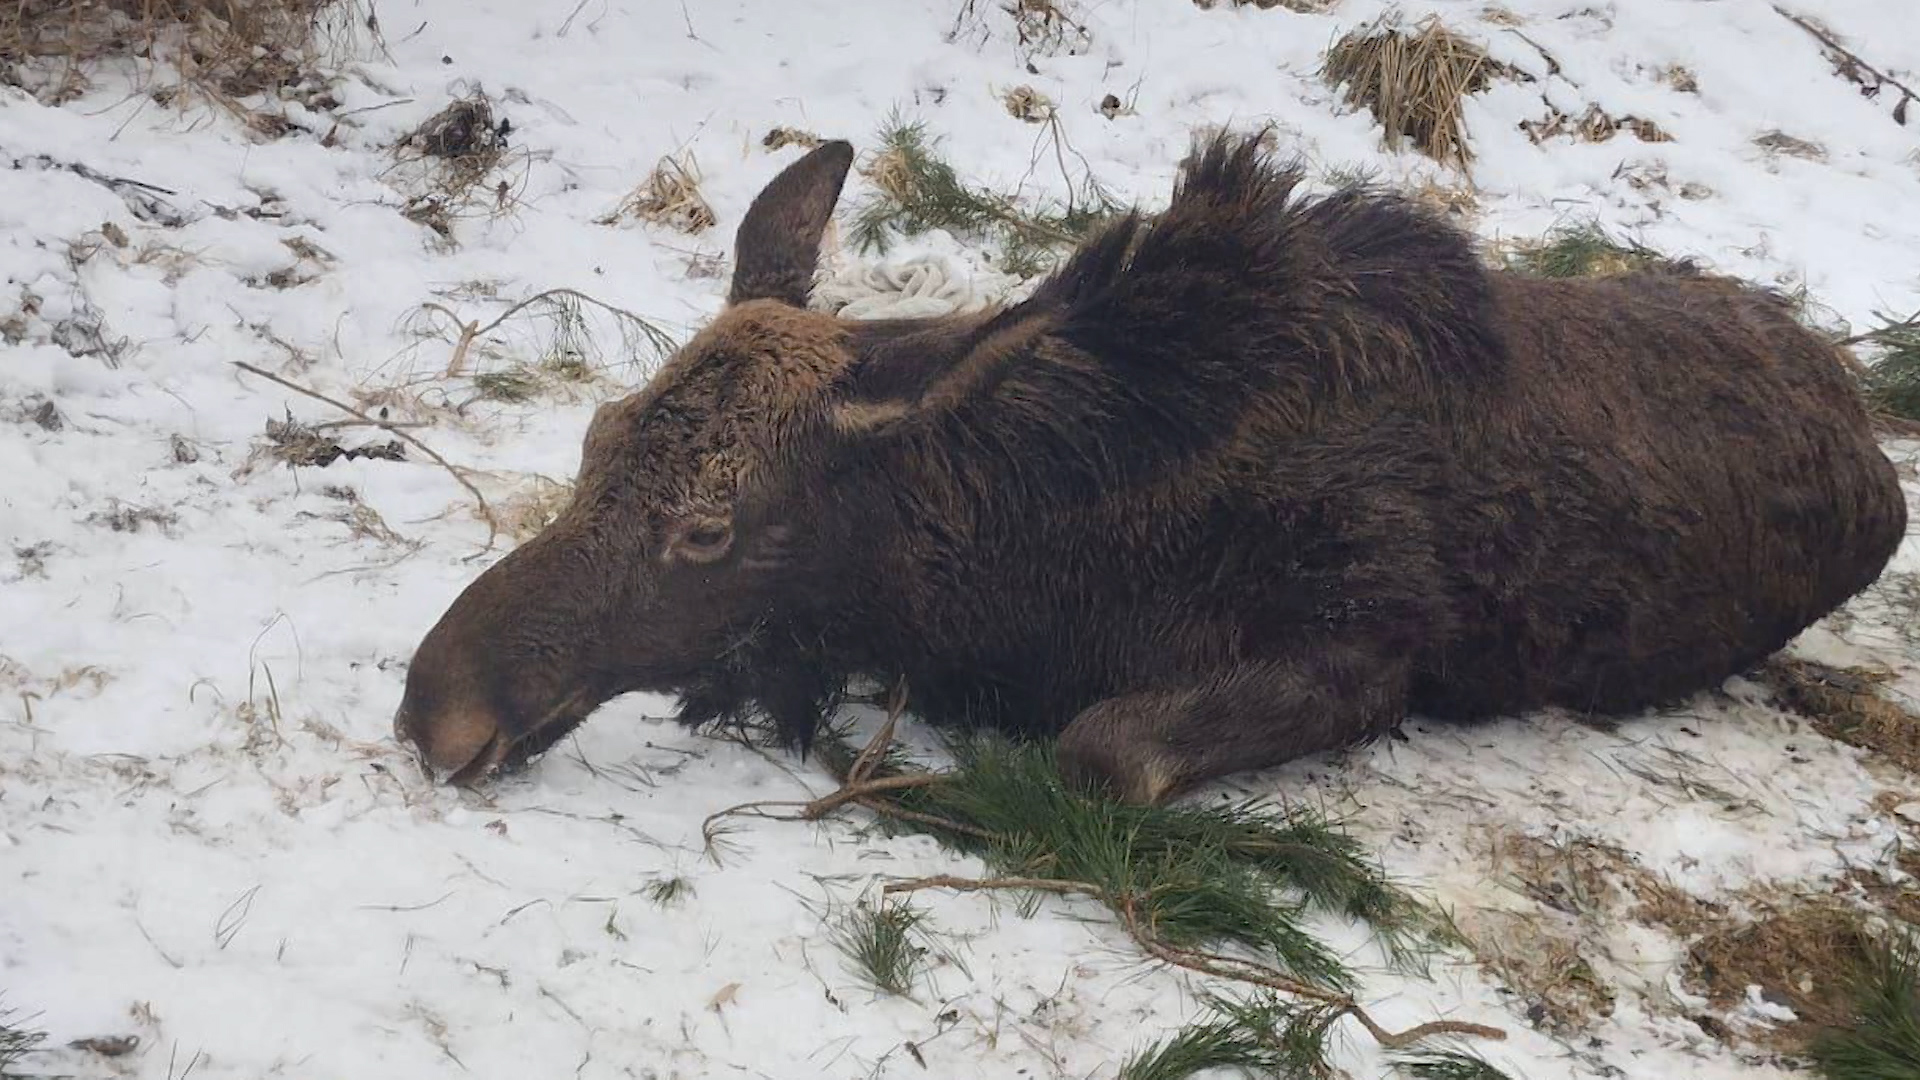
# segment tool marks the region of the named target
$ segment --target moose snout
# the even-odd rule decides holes
[[[404,700],[394,716],[394,734],[397,741],[414,749],[424,769],[432,779],[457,782],[465,776],[482,774],[501,757],[507,742],[498,719],[484,709],[470,707],[430,714]]]

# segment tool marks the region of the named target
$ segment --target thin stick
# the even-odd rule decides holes
[[[892,743],[898,720],[904,711],[906,703],[906,684],[904,678],[897,681],[890,695],[886,719],[882,726],[855,759],[845,779],[848,784],[858,784],[865,780],[883,757],[885,749]]]
[[[1463,1021],[1431,1021],[1397,1033],[1385,1028],[1372,1018],[1351,995],[1327,989],[1289,977],[1266,966],[1254,962],[1172,946],[1159,937],[1139,915],[1130,894],[1115,904],[1112,896],[1098,886],[1084,882],[1025,877],[974,879],[940,875],[887,884],[882,890],[886,895],[928,888],[944,888],[959,891],[1007,890],[1032,890],[1094,896],[1118,911],[1130,936],[1151,955],[1167,963],[1202,974],[1247,983],[1334,1006],[1340,1015],[1351,1015],[1382,1047],[1400,1050],[1437,1035],[1457,1035],[1505,1041],[1508,1033],[1499,1028]]]
[[[1774,10],[1861,70],[1874,77],[1879,85],[1890,85],[1901,92],[1903,99],[1894,109],[1895,121],[1905,126],[1906,103],[1920,100],[1920,95],[1897,80],[1870,65],[1855,53],[1844,47],[1829,34],[1809,21],[1776,6]]]
[[[523,310],[537,303],[563,298],[569,298],[594,306],[615,316],[631,321],[658,352],[663,352],[672,345],[672,339],[649,321],[636,313],[570,288],[556,288],[543,291],[513,304],[489,322],[466,321],[444,306],[430,301],[419,306],[420,310],[437,311],[452,320],[459,329],[460,335],[445,373],[450,377],[463,373],[472,344],[480,338],[492,332]]]
[[[911,892],[929,888],[941,888],[965,892],[992,890],[1031,890],[1070,894],[1084,894],[1104,898],[1104,890],[1093,884],[1074,881],[1026,877],[1014,877],[987,879],[971,879],[944,874],[890,883],[883,887],[883,893],[888,894]]]
[[[1835,344],[1845,347],[1877,340],[1889,332],[1920,328],[1920,310],[1898,322],[1891,322],[1878,328],[1841,339]]]
[[[837,791],[805,804],[801,817],[810,820],[817,819],[848,803],[870,795],[929,787],[945,782],[946,776],[938,773],[917,773],[883,778],[855,784],[851,783]]]
[[[885,800],[864,797],[854,800],[856,804],[877,814],[990,841],[999,839],[994,833],[980,827],[953,821],[933,815],[910,810]]]
[[[337,408],[370,425],[387,431],[420,450],[442,467],[472,496],[489,531],[484,551],[493,549],[499,530],[496,517],[481,491],[449,461],[405,430],[391,422],[372,417],[353,407],[273,373],[242,361],[231,361],[235,367],[267,379],[286,388]]]
[[[1431,1021],[1397,1033],[1383,1028],[1358,1006],[1354,1005],[1346,1011],[1362,1025],[1379,1044],[1389,1049],[1403,1049],[1431,1037],[1439,1035],[1462,1035],[1504,1042],[1508,1034],[1503,1029],[1463,1021]]]

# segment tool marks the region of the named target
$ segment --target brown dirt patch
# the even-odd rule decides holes
[[[1482,963],[1525,1001],[1525,1016],[1538,1027],[1561,1033],[1579,1032],[1613,1013],[1618,992],[1595,967],[1609,957],[1609,936],[1626,920],[1665,928],[1680,938],[1697,932],[1721,916],[1720,910],[1679,890],[1639,864],[1623,849],[1588,838],[1548,838],[1494,831],[1488,839],[1492,873],[1503,886],[1533,902],[1533,909],[1481,908],[1456,913],[1454,920]]]
[[[1761,1000],[1791,1009],[1796,1019],[1774,1021],[1772,1026],[1756,1026],[1737,1034],[1759,1046],[1796,1053],[1824,1028],[1844,1024],[1850,1017],[1847,972],[1856,971],[1869,955],[1873,943],[1858,910],[1837,901],[1820,899],[1787,903],[1766,911],[1746,924],[1711,931],[1689,950],[1686,981],[1722,1012],[1736,1012],[1749,1000],[1749,987],[1757,987]]]
[[[1920,718],[1885,695],[1884,689],[1893,674],[1860,667],[1839,668],[1798,657],[1776,656],[1757,673],[1758,681],[1770,691],[1777,706],[1808,718],[1820,732],[1835,740],[1869,751],[1911,773],[1920,774]]]

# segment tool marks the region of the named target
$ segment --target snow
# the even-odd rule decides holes
[[[751,196],[799,151],[759,147],[775,125],[853,139],[861,150],[894,107],[922,118],[975,181],[1061,196],[1067,188],[1040,129],[1008,117],[998,95],[1023,83],[1048,96],[1077,157],[1117,196],[1158,204],[1196,125],[1275,123],[1283,144],[1321,167],[1371,166],[1385,179],[1447,178],[1424,158],[1382,151],[1371,117],[1347,111],[1314,74],[1324,45],[1388,6],[1350,0],[1321,15],[1171,2],[1083,4],[1083,55],[1029,55],[996,5],[947,0],[624,2],[424,0],[380,12],[389,50],[347,65],[335,113],[292,112],[303,133],[261,142],[217,109],[166,110],[108,72],[84,98],[56,108],[1,90],[0,321],[22,329],[0,367],[0,990],[56,1039],[138,1033],[132,1058],[61,1055],[64,1076],[281,1077],[1098,1076],[1196,1010],[1190,979],[1150,967],[1087,901],[1050,898],[1031,919],[984,895],[919,897],[959,956],[910,1002],[860,990],[822,921],[890,877],[979,870],[922,839],[862,836],[854,823],[750,823],[715,861],[702,853],[702,819],[748,799],[803,799],[828,789],[819,767],[680,732],[660,699],[620,700],[533,770],[480,797],[431,787],[388,734],[410,648],[491,554],[463,489],[420,454],[292,471],[250,458],[267,419],[342,420],[339,412],[231,367],[239,360],[428,426],[411,430],[504,501],[536,476],[570,477],[591,401],[469,405],[442,379],[450,344],[414,333],[425,301],[478,320],[544,288],[573,287],[686,335],[720,307],[726,279],[689,271],[725,247]],[[1483,235],[1510,238],[1590,215],[1647,243],[1761,280],[1801,284],[1846,321],[1920,307],[1920,132],[1833,75],[1812,38],[1765,5],[1515,1],[1527,39],[1480,19],[1481,3],[1402,5],[1409,17],[1436,10],[1542,82],[1492,89],[1468,106]],[[1879,857],[1897,825],[1872,800],[1900,780],[1733,685],[1731,697],[1602,733],[1551,715],[1463,729],[1409,725],[1408,739],[1221,784],[1348,811],[1393,872],[1454,905],[1495,904],[1479,837],[1548,827],[1618,845],[1645,868],[1704,898],[1770,882],[1814,881]],[[1486,1055],[1526,1077],[1784,1075],[1724,1050],[1669,1008],[1679,942],[1628,931],[1620,1008],[1575,1048],[1531,1028],[1489,976],[1468,964],[1439,964],[1430,983],[1384,973],[1354,926],[1321,927],[1368,971],[1364,999],[1388,1027],[1445,1015],[1508,1028]],[[480,87],[511,117],[516,207],[459,221],[452,250],[398,213],[408,180],[385,149],[456,95]],[[904,245],[879,268],[837,253],[843,295],[902,285],[913,303],[967,305],[1015,286],[963,243],[933,235]],[[687,149],[720,223],[702,236],[597,223],[663,156]],[[1905,0],[1802,0],[1796,4],[1914,83],[1920,35],[1897,35]],[[1576,116],[1590,103],[1656,121],[1675,141],[1531,144],[1516,125],[1546,114],[1544,98]],[[1808,635],[1815,648],[1914,670],[1893,634]],[[1768,154],[1752,140],[1775,129],[1823,145],[1825,161]],[[1357,1035],[1338,1047],[1343,1068],[1378,1076],[1378,1052]],[[417,551],[354,530],[356,500]],[[692,895],[663,908],[646,889],[677,875]],[[41,159],[152,185],[114,189]],[[1697,95],[1658,82],[1668,64],[1693,72]],[[264,279],[294,265],[311,281],[281,290]],[[29,415],[45,399],[63,422],[47,431]],[[1095,108],[1111,92],[1133,108],[1110,120]],[[652,359],[612,374],[637,385]]]

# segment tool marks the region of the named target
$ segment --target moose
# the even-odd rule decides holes
[[[1682,263],[1585,281],[1530,277],[1488,265],[1470,236],[1405,197],[1359,185],[1308,198],[1302,172],[1244,133],[1197,138],[1163,212],[1122,214],[1089,237],[1022,301],[975,313],[906,320],[851,321],[807,306],[821,244],[855,157],[847,141],[825,142],[779,172],[743,215],[725,307],[634,394],[600,406],[587,429],[572,503],[548,528],[473,579],[417,646],[394,725],[434,776],[462,785],[526,764],[615,696],[638,689],[674,695],[689,725],[755,715],[802,755],[853,680],[903,681],[922,721],[1052,737],[1062,782],[1142,805],[1170,800],[1209,780],[1380,737],[1412,715],[1453,722],[1559,709],[1602,717],[1639,712],[1710,690],[1761,661],[1877,579],[1903,538],[1908,509],[1841,349],[1800,325],[1783,297]]]

